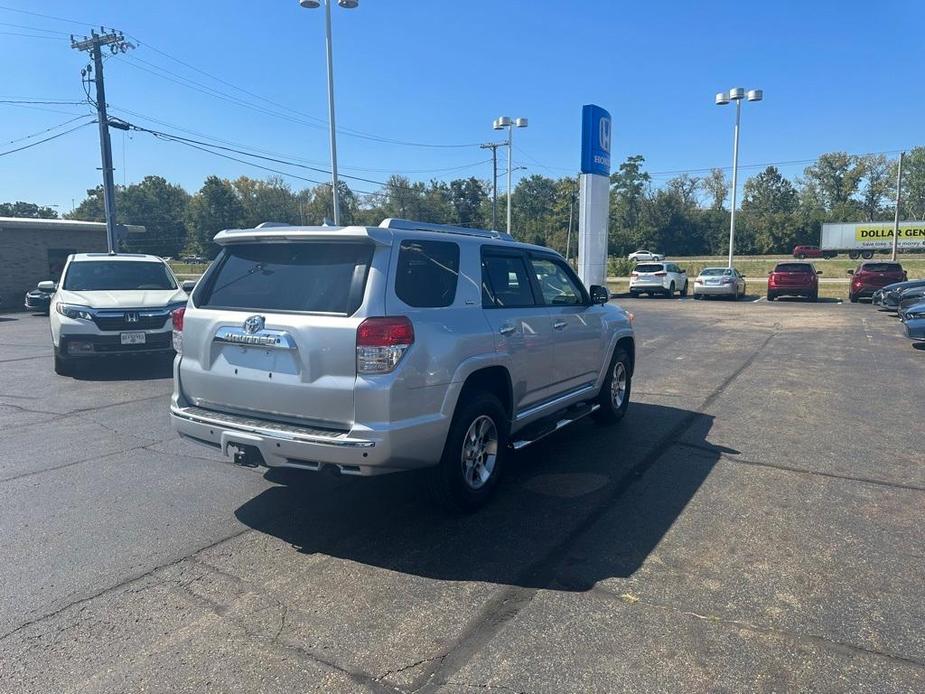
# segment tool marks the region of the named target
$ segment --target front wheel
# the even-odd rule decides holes
[[[477,393],[466,398],[458,407],[453,419],[440,462],[432,471],[431,492],[438,504],[447,509],[459,512],[473,511],[487,502],[498,483],[508,439],[507,416],[498,398],[489,393]]]
[[[592,415],[597,421],[603,424],[613,424],[620,421],[624,416],[628,407],[631,393],[631,365],[629,356],[626,351],[618,347],[614,352],[609,368],[608,374],[604,381],[596,401],[599,407]]]

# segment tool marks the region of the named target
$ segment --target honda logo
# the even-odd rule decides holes
[[[599,142],[600,148],[609,154],[611,146],[611,119],[602,117],[599,121]]]
[[[139,322],[139,312],[126,312],[124,315],[125,321],[128,323],[135,323]]]

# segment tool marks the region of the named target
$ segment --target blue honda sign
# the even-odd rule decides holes
[[[597,105],[584,105],[582,112],[582,141],[581,172],[606,176],[610,176],[611,126],[611,116],[607,111]]]

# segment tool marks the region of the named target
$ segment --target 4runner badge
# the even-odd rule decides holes
[[[247,318],[243,324],[243,328],[246,334],[253,335],[263,330],[265,323],[265,318],[260,315],[255,315]]]

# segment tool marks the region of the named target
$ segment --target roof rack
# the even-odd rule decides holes
[[[258,229],[269,228],[286,227],[293,226],[282,222],[266,221],[259,224],[254,228]]]
[[[436,232],[503,240],[514,241],[513,237],[509,234],[499,231],[423,222],[394,218],[387,218],[380,223],[379,227],[387,229],[430,231]]]

